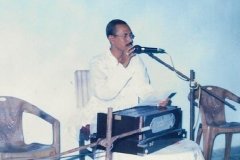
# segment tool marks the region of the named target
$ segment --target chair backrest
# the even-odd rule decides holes
[[[75,81],[76,87],[77,103],[77,107],[82,108],[80,107],[84,107],[89,100],[90,96],[90,82],[89,84],[90,77],[89,70],[76,70],[75,73]]]
[[[55,155],[59,155],[60,151],[60,123],[59,121],[37,107],[23,100],[14,97],[6,96],[0,96],[0,156],[0,160],[2,156],[8,159],[24,156],[25,157],[30,157],[34,159],[38,157],[46,157]],[[35,115],[51,124],[52,124],[52,129],[53,139],[51,145],[37,143],[25,144],[24,140],[23,129],[22,124],[23,112],[29,113]]]
[[[8,97],[8,99],[1,97],[0,102],[0,129],[1,127],[0,134],[0,146],[1,148],[8,147],[16,146],[20,146],[24,144],[24,140],[22,126],[23,104],[24,106],[25,104],[25,102],[18,99],[14,99],[10,97]]]
[[[223,103],[203,90],[199,91],[198,89],[195,93],[195,97],[198,98],[200,93],[200,110],[202,114],[202,124],[205,125],[220,125],[226,123],[225,110],[224,103]],[[204,88],[215,95],[219,97],[223,100],[227,99],[240,103],[240,97],[239,97],[230,91],[220,87],[216,86],[202,86],[202,88]]]

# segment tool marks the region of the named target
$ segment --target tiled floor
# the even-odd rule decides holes
[[[240,146],[238,147],[234,147],[231,149],[231,153],[230,160],[240,160]],[[213,151],[212,160],[223,160],[224,158],[223,159],[224,155],[224,149],[217,149],[219,150],[215,150]]]

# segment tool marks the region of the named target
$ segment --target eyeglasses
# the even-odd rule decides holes
[[[134,39],[135,37],[136,36],[132,33],[126,33],[123,35],[115,35],[113,36],[121,37],[125,39],[127,39],[129,36],[130,39]]]

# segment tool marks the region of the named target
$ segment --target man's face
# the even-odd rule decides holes
[[[114,48],[120,51],[120,52],[124,52],[128,50],[128,49],[132,47],[133,43],[133,40],[134,36],[131,30],[128,25],[120,24],[122,25],[116,25],[116,31],[115,35],[110,35],[109,38],[111,44],[113,48]]]

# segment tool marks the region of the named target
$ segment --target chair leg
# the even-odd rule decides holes
[[[80,132],[79,137],[79,146],[84,146],[85,144],[84,139],[82,134]],[[79,153],[79,159],[81,160],[85,160],[85,155],[86,151],[84,150],[80,150]]]
[[[196,143],[199,145],[200,145],[201,138],[203,130],[202,129],[202,124],[199,124],[198,130],[197,133]]]
[[[205,159],[206,160],[211,160],[212,153],[213,147],[215,136],[216,135],[211,132],[213,132],[212,130],[208,128],[206,131],[203,131],[203,152]],[[207,133],[204,133],[205,132]]]
[[[92,151],[88,150],[89,149],[84,149],[79,151],[79,159],[81,160],[85,160],[86,155],[87,156],[91,158],[92,159],[96,159],[94,158],[96,150],[93,146]],[[86,145],[85,137],[80,131],[79,136],[79,146],[83,146]]]
[[[230,156],[231,147],[232,137],[232,133],[226,133],[225,136],[225,149],[224,160],[229,160]]]

